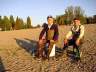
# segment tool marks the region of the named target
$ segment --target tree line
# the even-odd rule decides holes
[[[83,9],[79,6],[74,6],[76,7],[70,6],[66,8],[64,14],[60,15],[57,15],[55,19],[54,17],[54,23],[61,25],[71,25],[73,21],[74,18],[77,17],[80,19],[82,24],[96,24],[96,15],[95,15],[88,17],[86,16]],[[17,16],[16,19],[12,16],[14,15],[10,15],[10,17],[5,16],[1,17],[3,16],[0,16],[0,30],[3,31],[14,30],[25,29],[32,28],[36,28],[40,27],[39,23],[36,27],[33,27],[31,23],[31,19],[28,15],[26,22],[23,21],[23,19]]]
[[[55,22],[60,25],[68,25],[72,24],[73,19],[77,17],[78,18],[80,19],[82,24],[96,24],[96,15],[90,16],[92,17],[87,17],[85,14],[83,9],[79,6],[72,7],[74,6],[70,6],[65,9],[65,13],[62,15],[57,15],[55,19]]]
[[[2,16],[4,17],[0,16],[0,30],[3,31],[14,30],[25,29],[32,28],[31,21],[30,17],[28,15],[27,20],[25,23],[21,17],[20,19],[17,15],[16,20],[15,19],[12,15],[8,18],[7,16]]]

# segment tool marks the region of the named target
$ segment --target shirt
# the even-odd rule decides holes
[[[82,24],[80,27],[80,34],[78,38],[81,39],[84,35],[84,26]],[[67,39],[71,38],[73,35],[71,29],[66,36]],[[72,28],[74,31],[78,31],[79,27],[79,24],[76,28],[73,24]]]

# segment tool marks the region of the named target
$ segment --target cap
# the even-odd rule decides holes
[[[50,15],[46,17],[48,18],[46,19],[50,18],[54,18]]]
[[[74,20],[80,20],[80,18],[74,18]]]

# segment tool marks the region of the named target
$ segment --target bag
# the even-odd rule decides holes
[[[49,55],[49,57],[51,57],[55,56],[55,50],[56,44],[54,44]]]

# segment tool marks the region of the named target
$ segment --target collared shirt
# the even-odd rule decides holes
[[[81,39],[84,35],[84,26],[82,24],[80,27],[80,34],[78,38]],[[66,36],[67,40],[68,39],[72,38],[73,35],[71,29]],[[79,30],[79,26],[75,27],[73,24],[72,29],[74,31],[78,31]]]
[[[52,24],[49,25],[48,23],[48,28],[50,29],[52,25]]]

